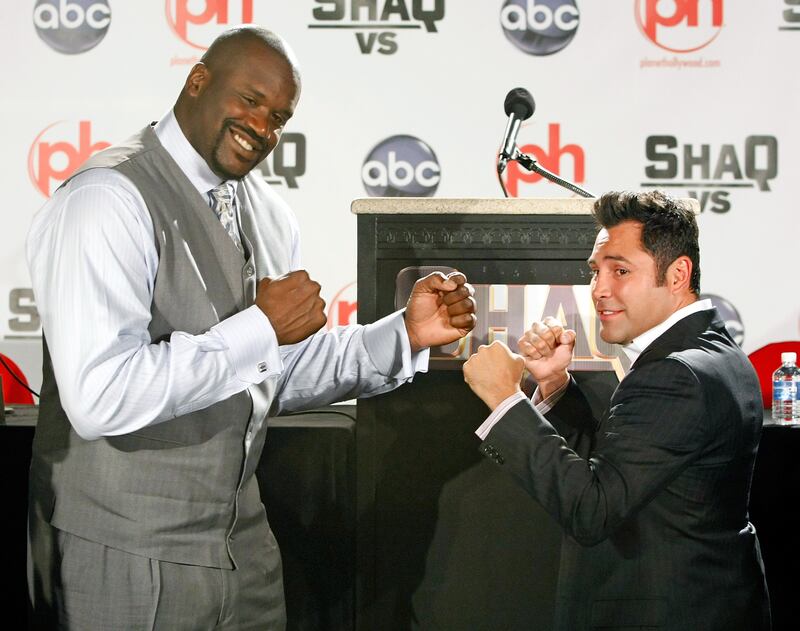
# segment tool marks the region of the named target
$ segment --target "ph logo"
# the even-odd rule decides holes
[[[396,135],[383,140],[370,151],[362,167],[362,180],[368,195],[376,197],[429,197],[434,195],[441,178],[439,162],[431,147],[418,138],[408,135]]]
[[[253,22],[253,0],[166,0],[166,11],[168,23],[175,34],[184,42],[190,46],[200,50],[206,50],[213,40],[219,33],[218,25],[248,24]]]
[[[63,136],[52,131],[64,121],[58,121],[45,128],[34,140],[29,150],[28,157],[28,169],[30,180],[34,185],[45,197],[49,197],[54,188],[69,177],[93,154],[109,146],[110,142],[102,141],[92,142],[92,121],[80,121],[78,125],[77,142],[63,141]],[[58,138],[58,140],[48,140],[48,138]],[[51,186],[55,180],[56,186]],[[65,128],[61,127],[60,132]]]
[[[37,34],[45,43],[58,52],[65,54],[77,54],[85,52],[97,46],[107,33],[111,20],[111,12],[107,0],[37,0],[34,8],[33,19]]]
[[[532,144],[528,144],[520,147],[520,151],[527,154],[532,154],[541,166],[558,175],[562,175],[562,156],[567,155],[572,158],[573,173],[571,178],[567,178],[578,184],[585,182],[585,154],[583,148],[576,144],[561,145],[561,131],[559,123],[550,123],[548,127],[548,149]],[[534,184],[541,180],[542,176],[522,169],[517,162],[510,162],[506,171],[506,188],[510,197],[518,197],[519,181]]]
[[[723,24],[723,0],[636,0],[635,11],[637,24],[644,35],[652,42],[661,48],[675,53],[687,53],[699,50],[710,44],[720,34]]]
[[[580,16],[575,0],[505,0],[500,16],[501,24],[506,38],[518,48],[527,54],[539,56],[549,55],[560,51],[570,43],[576,34]]]
[[[337,326],[345,326],[357,323],[357,286],[355,281],[345,286],[336,293],[330,302],[328,312],[326,328],[330,329]]]

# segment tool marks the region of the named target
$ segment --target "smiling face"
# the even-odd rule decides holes
[[[255,37],[243,36],[203,63],[198,63],[191,71],[175,109],[177,119],[188,140],[204,159],[215,174],[224,179],[241,179],[268,155],[278,143],[285,124],[293,114],[300,92],[296,72],[284,56]]]
[[[625,344],[667,319],[672,313],[694,301],[696,297],[689,289],[689,278],[691,274],[691,261],[685,256],[677,258],[667,269],[665,281],[659,286],[655,259],[642,246],[642,224],[635,221],[625,221],[608,229],[603,229],[598,233],[592,253],[588,261],[592,273],[591,294],[601,325],[601,338],[607,342]]]

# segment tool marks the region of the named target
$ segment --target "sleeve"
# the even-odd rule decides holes
[[[152,233],[152,223],[140,194],[129,179],[113,170],[95,169],[82,173],[57,192],[35,218],[26,245],[32,281],[62,405],[78,435],[87,439],[124,434],[215,403],[282,371],[277,342],[266,317],[252,308],[236,314],[200,336],[175,331],[168,341],[152,345],[148,330],[153,290],[158,260]]]
[[[398,311],[369,325],[340,327],[318,333],[298,344],[282,347],[284,371],[280,377],[273,413],[288,412],[314,408],[336,401],[360,397],[367,397],[389,391],[412,379],[415,373],[427,370],[429,354],[428,348],[412,354],[403,318],[403,311]]]
[[[678,360],[665,359],[637,368],[624,379],[614,396],[607,416],[596,432],[594,447],[588,457],[583,457],[570,447],[560,432],[527,401],[519,402],[493,428],[482,445],[482,451],[515,476],[520,483],[561,525],[567,534],[583,545],[594,545],[609,536],[619,525],[645,505],[699,456],[708,441],[704,428],[704,397],[701,385],[690,368]],[[568,402],[566,395],[553,409],[548,417],[556,413],[555,422],[567,423],[562,405]],[[569,419],[568,427],[585,428],[590,419]]]

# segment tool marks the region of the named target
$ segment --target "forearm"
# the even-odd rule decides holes
[[[412,379],[415,373],[427,371],[428,349],[412,354],[400,311],[369,325],[341,327],[318,333],[302,343],[282,349],[285,370],[280,379],[275,411],[282,412],[313,408],[333,402],[358,397],[367,397],[389,391]]]

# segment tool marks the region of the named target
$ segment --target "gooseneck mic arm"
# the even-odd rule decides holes
[[[515,161],[528,170],[534,172],[559,185],[583,197],[593,197],[595,196],[574,184],[563,179],[541,166],[531,157],[520,152],[516,146],[516,140],[521,122],[530,118],[535,109],[535,103],[530,93],[525,88],[514,88],[507,94],[504,105],[508,120],[503,137],[500,151],[498,156],[497,169],[498,180],[505,196],[509,197],[501,176],[509,161]]]
[[[556,184],[573,192],[583,197],[591,198],[596,197],[584,189],[562,178],[539,165],[537,161],[526,154],[521,153],[517,150],[513,159],[529,171],[534,172],[542,176]]]

